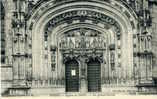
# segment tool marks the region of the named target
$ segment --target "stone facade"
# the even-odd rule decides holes
[[[157,94],[156,88],[157,86],[157,53],[156,51],[157,47],[156,43],[157,35],[157,18],[156,14],[157,4],[156,0],[76,0],[2,0],[1,5],[2,12],[1,23],[2,30],[1,35],[1,73],[2,90],[1,94],[5,96],[34,95],[66,95],[71,94],[86,95],[93,94],[89,92],[97,92],[98,95],[113,94],[123,93],[130,94]]]

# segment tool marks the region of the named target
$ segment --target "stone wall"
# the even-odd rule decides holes
[[[153,76],[157,78],[157,6],[154,5],[153,7],[152,14],[153,19],[152,20],[153,24],[152,25],[153,32],[152,33],[152,45],[153,59]]]
[[[2,3],[4,7],[5,14],[4,19],[5,19],[4,23],[5,21],[4,25],[5,41],[5,63],[2,63],[0,67],[1,71],[1,78],[0,76],[1,82],[1,93],[5,93],[7,92],[7,88],[11,87],[12,85],[12,67],[11,65],[12,61],[11,57],[12,59],[11,55],[12,57],[12,45],[11,36],[12,38],[11,33],[11,26],[12,10],[13,10],[12,7],[13,7],[12,4],[12,0],[2,0]]]

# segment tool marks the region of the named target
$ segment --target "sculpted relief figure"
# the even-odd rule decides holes
[[[89,30],[88,31],[86,30],[79,30],[79,33],[77,30],[75,33],[75,31],[67,33],[68,34],[65,34],[69,36],[64,36],[60,42],[61,42],[60,46],[62,47],[60,48],[73,48],[77,49],[82,48],[90,49],[95,48],[105,48],[103,47],[107,45],[104,44],[104,38],[100,36],[99,35],[99,34],[93,31]]]

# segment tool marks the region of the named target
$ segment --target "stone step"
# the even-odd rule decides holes
[[[144,87],[140,88],[134,87],[102,87],[102,88],[101,92],[65,92],[65,87],[58,87],[60,88],[52,87],[47,88],[49,87],[43,87],[41,88],[29,88],[31,89],[27,88],[10,88],[10,96],[46,96],[44,95],[49,96],[106,96],[123,95],[140,95],[142,94],[147,95],[145,94],[151,95],[155,95],[153,94],[157,95],[157,88],[155,87]]]

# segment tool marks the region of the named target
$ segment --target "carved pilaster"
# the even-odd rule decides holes
[[[15,0],[14,3],[15,7],[15,11],[13,13],[12,27],[13,29],[13,56],[12,54],[13,58],[13,78],[15,82],[13,83],[16,85],[22,85],[22,86],[26,84],[25,79],[26,81],[26,65],[25,60],[27,56],[25,52],[26,37],[25,32],[25,5],[26,7],[25,2],[25,0]]]
[[[152,55],[151,42],[151,37],[152,39],[151,34],[146,30],[148,29],[144,27],[144,28],[143,32],[142,30],[139,36],[138,34],[139,48],[138,50],[140,51],[137,53],[137,55],[139,59],[139,64],[138,69],[139,67],[138,71],[139,73],[138,77],[139,75],[139,84],[147,84],[152,83],[152,57],[153,53]]]

